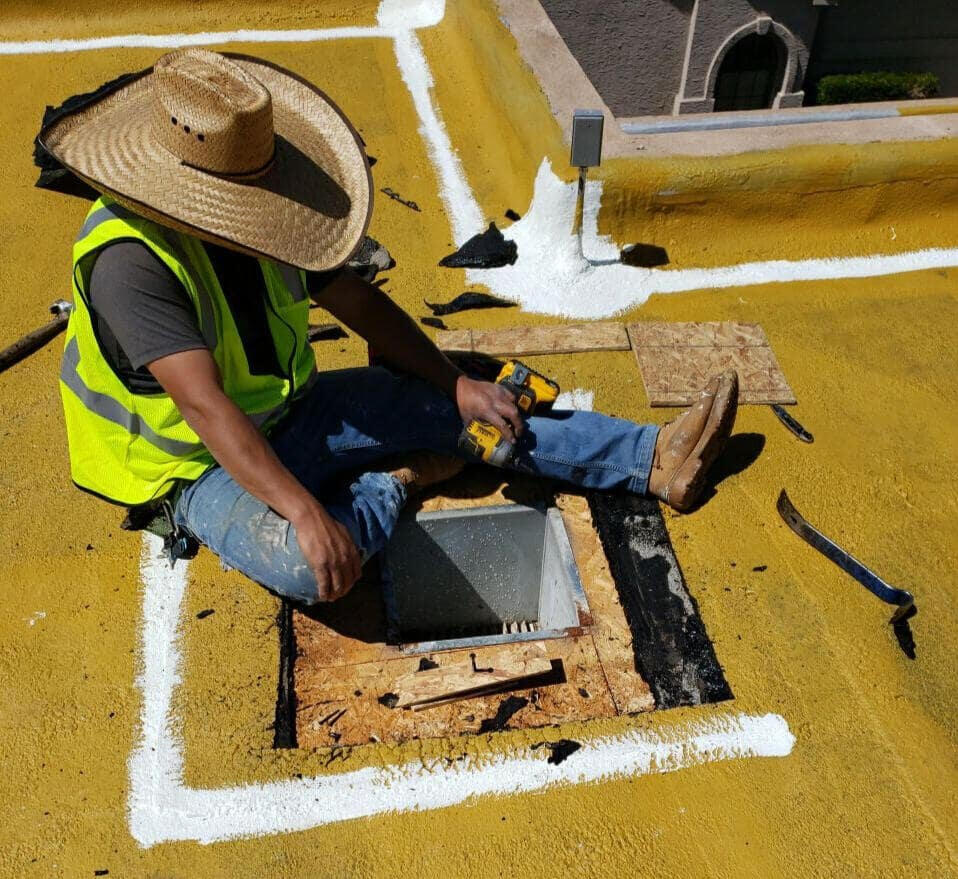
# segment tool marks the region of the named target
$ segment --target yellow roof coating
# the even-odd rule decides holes
[[[955,661],[958,435],[954,365],[957,267],[871,277],[761,284],[660,295],[620,316],[625,320],[730,320],[762,323],[799,402],[793,413],[816,435],[811,447],[798,443],[765,407],[744,407],[736,428],[761,455],[722,481],[707,505],[690,517],[666,514],[673,545],[736,699],[732,703],[559,728],[553,734],[586,741],[602,736],[672,734],[733,715],[781,715],[795,741],[787,757],[751,757],[506,796],[483,797],[439,810],[385,814],[288,833],[274,831],[206,846],[188,840],[141,847],[129,824],[130,764],[150,697],[136,686],[145,665],[141,538],[119,530],[120,512],[71,488],[56,384],[57,342],[0,377],[1,580],[5,601],[2,629],[0,873],[6,875],[243,876],[324,874],[332,876],[663,875],[949,875],[958,872]],[[958,225],[954,142],[817,147],[710,159],[614,160],[597,171],[604,187],[598,229],[621,244],[645,240],[667,247],[674,269],[764,261],[889,254],[953,246]],[[477,766],[543,738],[516,733],[451,742],[365,748],[341,755],[270,750],[277,663],[276,600],[203,552],[187,573],[169,735],[181,746],[185,789],[220,790],[424,760],[436,772],[465,750]],[[380,196],[371,229],[397,259],[387,288],[412,314],[463,291],[464,273],[434,267],[455,246],[437,169],[390,38],[351,36],[333,40],[228,44],[293,68],[325,88],[356,123],[376,159],[374,181],[418,202],[421,214]],[[568,181],[566,148],[540,92],[493,7],[473,1],[448,5],[441,22],[416,33],[434,82],[431,97],[483,217],[500,219],[507,207],[526,214],[543,157]],[[113,48],[0,56],[5,101],[0,104],[0,303],[5,343],[43,321],[49,301],[67,294],[71,241],[86,209],[81,201],[36,190],[29,146],[45,105],[155,60],[160,48]],[[374,3],[346,15],[341,4],[155,6],[127,12],[89,1],[63,19],[18,5],[5,11],[6,41],[267,28],[375,27]],[[911,622],[918,657],[907,660],[886,623],[890,610],[800,541],[780,522],[773,504],[784,486],[802,513],[891,582],[914,591],[920,612]],[[594,389],[597,411],[662,422],[671,413],[649,410],[631,351],[528,359],[565,387]],[[557,318],[495,310],[454,315],[451,328],[556,322]],[[354,338],[316,345],[321,367],[361,364],[366,349]]]

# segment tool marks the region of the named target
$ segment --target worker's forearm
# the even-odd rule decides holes
[[[351,273],[347,273],[316,296],[316,301],[366,340],[373,350],[394,365],[433,384],[455,400],[456,384],[461,373],[424,333],[410,316],[397,305],[382,291]]]
[[[294,523],[316,506],[316,500],[281,462],[267,441],[244,413],[224,396],[199,407],[188,407],[182,413],[217,461],[233,478],[236,482],[287,520]]]
[[[428,381],[454,399],[457,380],[461,373],[418,326],[411,317],[384,294],[380,294],[382,299],[379,305],[379,313],[369,323],[367,339],[372,349],[379,353],[387,360],[405,371]]]

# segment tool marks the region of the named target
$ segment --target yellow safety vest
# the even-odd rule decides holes
[[[93,329],[88,298],[89,280],[96,254],[109,244],[123,240],[141,241],[169,267],[188,293],[195,308],[199,326],[221,374],[225,393],[266,434],[286,412],[292,400],[306,390],[316,373],[315,358],[307,339],[309,301],[303,271],[263,259],[258,260],[265,282],[269,328],[280,364],[289,369],[286,377],[251,374],[243,344],[217,276],[200,241],[143,218],[104,196],[91,207],[73,249],[74,310],[68,323],[60,381],[69,445],[72,476],[77,486],[118,504],[134,506],[162,497],[180,480],[195,481],[216,462],[166,393],[133,393],[122,383],[103,354]]]

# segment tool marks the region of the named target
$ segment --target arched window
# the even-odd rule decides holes
[[[730,48],[721,63],[716,79],[714,95],[714,111],[745,110],[770,108],[774,97],[781,86],[786,56],[785,46],[777,35],[770,31],[763,34],[753,33],[743,37]]]

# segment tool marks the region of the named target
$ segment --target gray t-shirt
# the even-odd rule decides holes
[[[146,366],[162,357],[188,350],[208,347],[202,335],[190,296],[177,277],[148,247],[137,241],[119,241],[106,246],[97,256],[92,270],[88,294],[94,331],[106,359],[125,386],[136,394],[162,393],[162,388]],[[242,339],[252,373],[285,375],[269,333],[266,311],[268,301],[263,276],[255,258],[204,242],[204,246],[220,281],[229,307]],[[307,273],[309,291],[315,293],[333,280],[339,271]]]
[[[94,331],[105,357],[115,372],[129,389],[141,393],[155,393],[162,390],[145,365],[164,356],[188,350],[207,347],[199,327],[194,307],[186,290],[165,264],[143,244],[135,241],[121,241],[107,246],[98,254],[92,271],[88,294]]]

